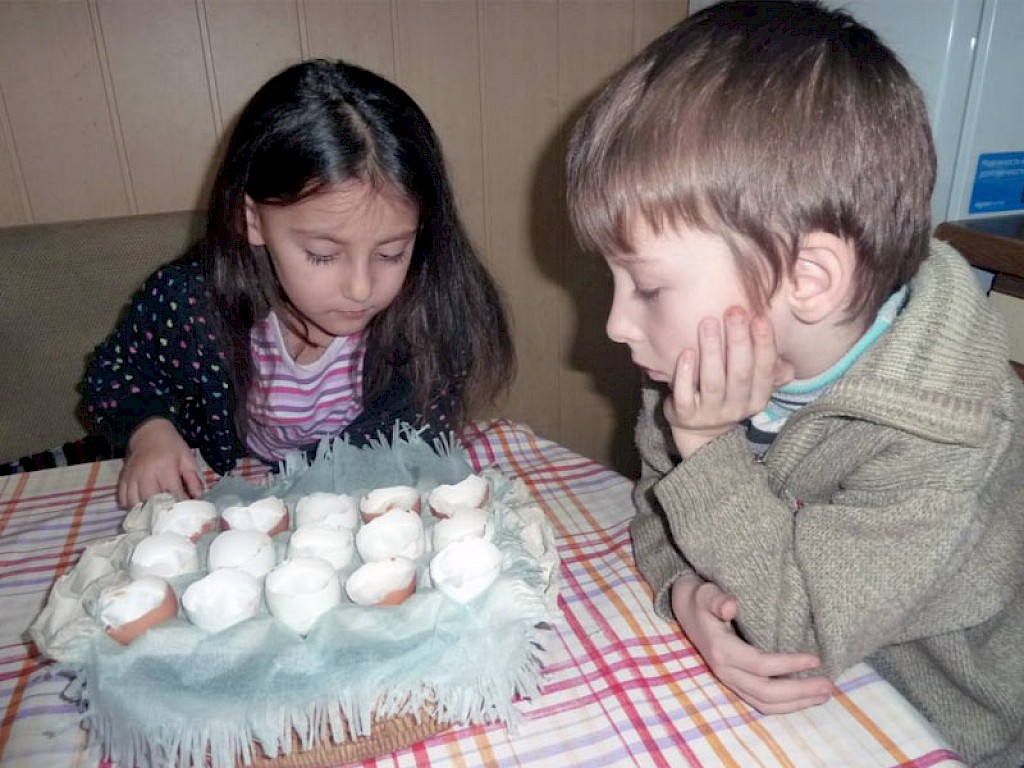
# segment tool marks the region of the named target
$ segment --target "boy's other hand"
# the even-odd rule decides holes
[[[792,378],[792,367],[779,358],[771,322],[764,316],[751,316],[741,307],[731,307],[725,312],[724,323],[713,317],[702,318],[698,328],[698,350],[684,349],[677,360],[670,397],[666,399],[664,409],[677,448],[685,460],[701,447],[739,423],[764,409],[774,388]]]
[[[163,418],[152,418],[142,423],[134,432],[129,440],[127,456],[118,481],[117,496],[119,505],[123,508],[130,508],[159,492],[169,492],[178,499],[199,497],[203,490],[195,455],[170,421]]]
[[[764,653],[736,635],[732,622],[737,612],[736,600],[713,583],[704,581],[692,573],[678,578],[672,587],[671,603],[673,612],[684,631],[716,677],[746,703],[764,714],[787,713],[824,703],[831,697],[832,681],[823,676],[794,679],[785,676],[817,669],[821,665],[816,655],[804,653]]]

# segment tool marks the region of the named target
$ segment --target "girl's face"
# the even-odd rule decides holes
[[[266,247],[284,292],[304,318],[310,322],[310,340],[317,344],[328,343],[332,337],[362,332],[373,317],[388,307],[400,292],[410,264],[419,221],[417,206],[393,188],[376,189],[361,180],[348,180],[291,205],[260,204],[246,197],[247,234],[250,245]]]

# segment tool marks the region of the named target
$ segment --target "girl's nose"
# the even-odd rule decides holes
[[[353,262],[346,265],[346,272],[343,278],[342,291],[345,298],[353,302],[362,303],[370,298],[372,291],[372,283],[367,265]]]

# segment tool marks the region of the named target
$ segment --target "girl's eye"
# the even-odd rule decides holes
[[[657,289],[644,290],[637,287],[634,292],[637,297],[644,301],[654,301],[660,293],[661,289]]]
[[[333,260],[333,255],[329,254],[318,254],[310,251],[306,251],[307,257],[310,262],[315,265],[326,264]]]
[[[388,253],[382,252],[378,253],[378,258],[384,261],[390,261],[395,262],[403,260],[405,255],[405,251],[404,250],[394,253]]]

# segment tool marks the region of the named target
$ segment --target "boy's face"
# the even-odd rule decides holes
[[[685,349],[698,350],[697,327],[703,318],[712,317],[721,320],[728,308],[736,306],[751,311],[751,304],[736,267],[733,255],[724,241],[717,236],[684,227],[666,228],[656,235],[645,221],[639,220],[632,231],[634,252],[630,254],[609,254],[605,256],[614,279],[614,296],[605,331],[611,340],[629,345],[634,363],[655,380],[671,383],[680,353]]]

